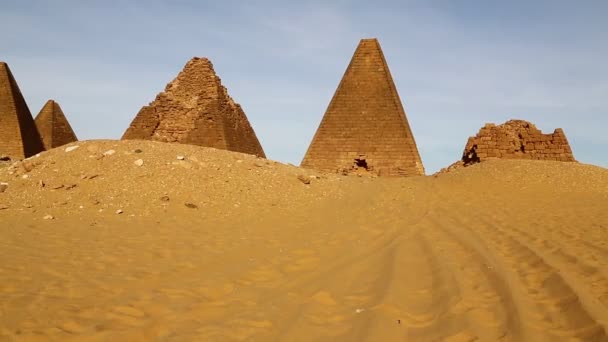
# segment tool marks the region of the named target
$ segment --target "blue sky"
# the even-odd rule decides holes
[[[546,133],[562,126],[579,161],[608,167],[608,1],[343,1],[153,1],[0,0],[0,60],[8,62],[34,116],[49,97],[58,100],[80,139],[119,138],[140,108],[152,101],[192,56],[209,57],[232,98],[242,105],[269,159],[299,164],[360,39],[374,37],[380,40],[428,174],[459,159],[466,140],[487,122],[501,123],[512,118],[529,120]]]

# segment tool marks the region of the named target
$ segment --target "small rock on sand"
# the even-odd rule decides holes
[[[46,215],[42,218],[45,220],[53,220],[54,218],[54,216],[50,215]]]
[[[185,160],[185,157],[181,155],[180,155],[176,157],[178,158],[176,159],[181,160]]]
[[[8,187],[8,183],[0,183],[0,193],[3,193]]]
[[[185,206],[192,209],[197,209],[198,207],[198,206],[192,203],[185,203]]]
[[[123,210],[122,209],[118,209],[118,211],[117,209],[115,213],[118,214],[122,214],[123,212]]]
[[[297,178],[299,180],[304,184],[308,184],[307,185],[311,183],[311,179],[308,177],[302,175],[298,175]]]
[[[79,148],[79,146],[77,145],[73,145],[75,146],[70,146],[65,148],[65,152],[70,152],[75,150]]]
[[[112,149],[106,151],[102,154],[105,156],[110,156],[116,153],[116,151]]]
[[[139,159],[137,160],[133,163],[137,166],[143,166],[144,162],[142,159]]]

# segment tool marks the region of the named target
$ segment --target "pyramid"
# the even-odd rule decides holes
[[[23,159],[36,154],[44,150],[42,142],[29,109],[13,76],[8,65],[4,62],[0,62],[0,156],[8,156],[14,159]]]
[[[477,135],[469,138],[465,147],[461,161],[465,166],[491,159],[518,159],[549,160],[569,162],[576,162],[569,143],[564,132],[561,128],[555,129],[553,133],[543,134],[533,123],[523,120],[511,120],[499,125],[489,123],[481,128]]]
[[[205,58],[192,58],[176,78],[166,86],[165,91],[160,93],[153,102],[141,109],[121,139],[141,139],[180,143],[204,146],[251,154],[261,157],[265,157],[264,152],[240,105],[234,102],[227,92],[226,88],[222,86],[220,78],[216,75],[211,62]]]
[[[40,134],[45,148],[47,150],[67,144],[78,140],[72,128],[58,103],[53,100],[48,100],[35,119],[35,123]]]
[[[343,77],[331,101],[301,164],[302,167],[323,171],[348,173],[361,171],[382,176],[403,176],[424,175],[424,168],[417,147],[396,89],[380,46],[377,39],[362,39],[359,44]]]

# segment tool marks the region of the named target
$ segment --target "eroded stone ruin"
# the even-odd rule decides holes
[[[568,162],[576,162],[567,139],[562,129],[557,127],[552,134],[544,134],[531,123],[523,120],[511,120],[499,125],[488,123],[482,128],[477,135],[468,139],[461,160],[440,171],[444,172],[492,159],[517,159],[548,160]]]
[[[67,144],[78,140],[72,128],[64,114],[59,104],[53,100],[48,100],[34,120],[40,135],[44,146],[47,150]]]
[[[167,142],[174,142],[204,146],[251,154],[261,157],[265,157],[264,152],[247,118],[240,105],[234,102],[221,82],[220,78],[216,75],[211,62],[206,58],[192,58],[176,78],[166,86],[165,91],[158,94],[154,101],[140,110],[121,139],[143,139]]]
[[[0,157],[15,159],[24,159],[43,151],[44,147],[30,111],[22,94],[12,74],[8,65],[4,62],[0,62]]]
[[[359,44],[343,77],[331,101],[300,166],[322,171],[347,173],[365,172],[382,176],[403,176],[424,175],[424,168],[404,110],[379,43],[377,39],[362,39]]]

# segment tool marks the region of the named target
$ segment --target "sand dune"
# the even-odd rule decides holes
[[[66,147],[52,150],[18,165],[0,167],[0,182],[9,183],[0,199],[0,257],[0,340],[37,341],[55,340],[288,341],[608,341],[608,169],[573,163],[529,161],[491,161],[437,176],[405,178],[381,178],[327,175],[246,155],[192,146],[138,141],[91,141],[70,144],[79,148],[66,153]]]

